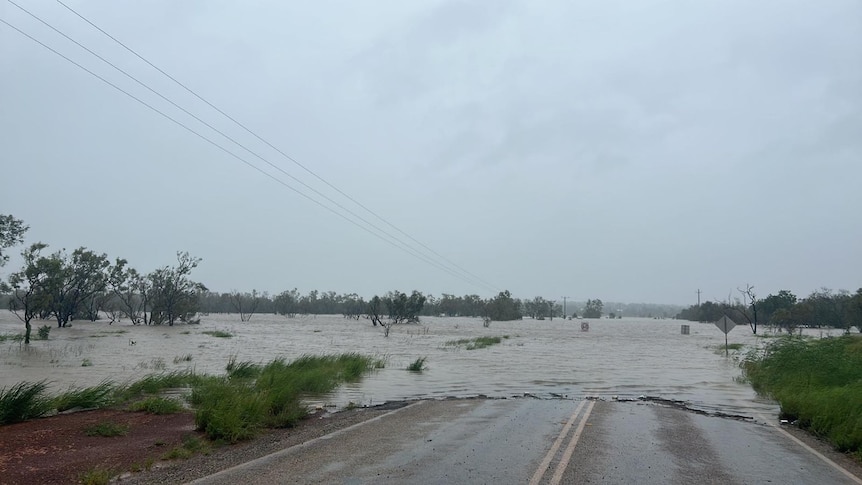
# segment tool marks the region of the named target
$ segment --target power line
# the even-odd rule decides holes
[[[404,236],[439,258],[488,287],[499,290],[497,286],[490,283],[460,266],[423,243],[393,224],[310,169],[253,131],[245,125],[219,108],[190,88],[154,64],[137,52],[110,34],[90,20],[60,0],[55,1],[103,34],[145,63],[172,81],[186,91],[263,143],[311,175],[318,180]]]
[[[290,190],[316,204],[348,222],[391,245],[453,276],[471,284],[476,283],[406,246],[401,246],[353,220],[310,196],[300,191],[284,181],[267,172],[178,120],[132,94],[75,61],[1,18],[0,22],[79,68],[158,114],[186,130],[246,165]]]
[[[347,213],[390,238],[397,243],[418,254],[422,254],[403,241],[336,201],[312,187],[247,147],[233,138],[171,100],[113,63],[69,36],[33,13],[11,0],[6,1],[71,42],[119,72],[139,85],[220,135],[273,168]],[[487,284],[479,278],[474,276],[473,279],[483,284]]]

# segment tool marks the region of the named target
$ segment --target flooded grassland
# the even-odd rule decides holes
[[[369,405],[404,399],[477,396],[506,397],[530,395],[540,398],[580,398],[591,394],[605,398],[635,398],[642,395],[688,401],[693,408],[729,413],[777,415],[777,404],[758,397],[747,383],[741,382],[737,356],[764,343],[743,325],[730,332],[729,343],[742,345],[728,357],[723,354],[724,334],[713,325],[679,321],[643,319],[589,320],[589,331],[581,331],[581,320],[493,322],[490,327],[483,327],[481,319],[453,317],[423,317],[420,324],[394,326],[388,338],[366,319],[355,320],[334,316],[302,316],[254,315],[250,322],[240,322],[239,315],[204,315],[200,325],[146,326],[117,323],[76,321],[71,328],[56,328],[56,322],[34,321],[34,336],[41,325],[52,325],[49,340],[35,340],[28,346],[9,338],[0,343],[0,388],[24,381],[48,380],[53,390],[95,385],[107,379],[119,382],[139,378],[149,373],[191,369],[201,373],[222,374],[229,359],[264,363],[281,356],[288,360],[307,354],[321,355],[354,352],[386,359],[385,367],[322,398],[317,404],[334,406]],[[0,312],[0,335],[22,334],[24,324],[7,310]],[[500,338],[500,344],[473,350],[453,342],[487,336]],[[422,357],[427,358],[424,372],[408,372],[407,365]],[[681,324],[691,325],[691,335],[681,335]]]

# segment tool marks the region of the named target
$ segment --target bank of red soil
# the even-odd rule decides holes
[[[164,483],[180,483],[202,477],[274,452],[333,432],[387,412],[391,407],[356,409],[335,413],[315,412],[291,428],[266,431],[253,440],[232,445],[213,446],[206,454],[199,453],[188,459],[163,460],[164,456],[182,443],[190,434],[205,440],[203,434],[194,430],[194,415],[189,412],[161,416],[120,410],[95,410],[53,416],[0,427],[0,484],[62,484],[79,483],[83,474],[94,469],[108,469],[124,483],[135,484]],[[128,426],[128,432],[122,436],[112,437],[86,436],[86,428],[104,422]]]

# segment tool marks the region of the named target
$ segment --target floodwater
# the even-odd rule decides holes
[[[540,398],[581,398],[592,394],[605,398],[635,398],[642,395],[688,401],[693,408],[750,416],[755,413],[775,416],[779,410],[773,401],[757,397],[748,384],[740,382],[739,356],[769,340],[753,336],[748,326],[739,326],[729,333],[729,342],[744,344],[743,349],[724,357],[724,334],[712,324],[648,319],[589,320],[589,331],[581,331],[581,320],[494,322],[486,329],[479,318],[423,317],[420,324],[394,326],[388,338],[367,320],[353,320],[335,316],[288,317],[255,314],[250,322],[240,322],[239,315],[204,315],[201,325],[137,326],[128,323],[74,322],[71,328],[58,329],[55,322],[33,322],[33,336],[40,325],[52,325],[49,341],[34,340],[29,347],[11,340],[0,342],[0,389],[24,381],[48,380],[52,390],[95,385],[106,379],[122,382],[156,372],[190,369],[208,374],[222,374],[229,358],[264,363],[281,356],[289,360],[305,354],[331,354],[354,352],[386,359],[385,367],[312,403],[337,407],[371,405],[403,399],[477,396],[504,397],[531,395]],[[446,344],[451,341],[482,336],[505,337],[499,345],[473,350]],[[21,333],[24,325],[8,310],[0,312],[0,335]],[[421,357],[427,358],[427,369],[420,373],[406,371],[408,364]],[[202,332],[218,330],[228,332],[234,336],[222,339]],[[690,335],[681,335],[682,324],[690,325]]]

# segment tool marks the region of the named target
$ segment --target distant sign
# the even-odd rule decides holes
[[[727,335],[737,324],[725,315],[722,318],[715,322],[715,325],[723,332]]]

